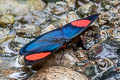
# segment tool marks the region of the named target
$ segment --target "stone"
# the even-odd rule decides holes
[[[84,75],[73,70],[65,67],[59,66],[52,66],[54,67],[50,67],[44,68],[40,70],[30,79],[28,80],[74,80],[72,79],[77,80],[88,80],[88,78]]]
[[[14,58],[6,57],[0,57],[0,63],[1,61],[0,66],[0,70],[9,69],[12,67],[13,59]]]
[[[68,12],[68,8],[66,3],[64,2],[57,2],[53,7],[53,9],[51,9],[51,12],[56,15],[64,14],[67,10]],[[51,7],[52,7],[52,6],[51,5]]]
[[[41,0],[0,0],[0,15],[8,14],[17,15],[23,15],[29,12],[30,11],[39,10],[43,10],[43,8],[47,5]]]
[[[16,72],[16,70],[10,69],[2,69],[4,70],[0,70],[0,79],[3,80],[9,80],[7,79],[11,80],[15,80],[16,79],[12,79],[8,78],[9,74],[13,74],[11,73]]]
[[[17,29],[16,27],[16,32],[18,36],[23,37],[29,37],[27,38],[31,37],[29,38],[33,37],[41,35],[40,34],[40,27],[39,27],[35,25],[30,24],[26,24],[22,26],[21,25],[21,29]]]
[[[76,0],[66,0],[67,3],[69,7],[75,8],[75,4]]]
[[[97,3],[101,2],[101,0],[92,0],[92,1]]]
[[[8,35],[10,34],[3,36],[0,40],[0,44],[2,44],[3,42],[7,42],[6,41],[15,39],[16,35],[12,34],[14,35]]]
[[[46,4],[41,0],[28,0],[29,5],[30,5],[33,10],[43,10],[45,8]]]
[[[5,53],[4,47],[0,46],[0,55],[1,55]]]
[[[13,24],[15,20],[14,21],[14,16],[12,15],[4,15],[0,17],[0,23],[2,26],[6,26],[6,24]]]
[[[54,27],[51,23],[50,25],[41,31],[42,33],[43,34],[53,30],[56,29],[55,26]]]
[[[15,0],[0,0],[0,15],[9,14],[18,15],[22,15],[28,12],[30,7],[29,5],[26,5],[26,3],[22,4],[24,3],[20,3]]]
[[[66,49],[66,50],[55,53],[55,55],[50,58],[46,63],[44,66],[44,67],[47,66],[59,65],[64,66],[70,68],[72,68],[76,62],[80,62],[79,61],[74,54],[74,51],[71,49]]]
[[[61,19],[59,23],[61,27],[64,26],[64,25],[69,23],[80,18],[78,16],[74,11],[70,11],[67,15],[63,15],[61,18]]]
[[[58,1],[61,1],[59,0],[43,0],[48,3],[54,2],[52,3],[54,3]]]
[[[98,21],[99,25],[103,25],[107,23],[108,21],[108,17],[110,20],[110,17],[108,13],[102,13],[99,17]]]
[[[78,8],[77,13],[79,16],[82,16],[86,14],[95,14],[97,9],[97,6],[93,3],[89,3],[87,4],[86,4]]]
[[[89,3],[89,0],[80,0],[80,2],[85,3]]]
[[[20,42],[18,42],[14,40],[9,43],[9,48],[12,50],[16,52],[20,52],[19,51],[21,47],[21,46]]]
[[[19,21],[23,23],[22,24],[24,23],[31,24],[38,26],[42,27],[41,26],[41,24],[45,24],[43,23],[47,22],[47,20],[51,19],[49,18],[49,14],[43,11],[32,11],[30,12],[23,16],[23,17],[24,18]],[[46,25],[45,27],[47,27]]]

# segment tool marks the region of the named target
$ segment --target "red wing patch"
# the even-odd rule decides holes
[[[25,57],[27,61],[28,60],[33,60],[31,61],[38,60],[44,58],[50,54],[52,53],[50,52],[40,52],[42,53],[37,53],[29,55]]]
[[[89,25],[90,24],[90,20],[79,20],[77,21],[73,21],[71,24],[74,26],[81,27],[85,27]]]

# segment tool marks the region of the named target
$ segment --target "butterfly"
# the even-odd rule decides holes
[[[27,44],[21,48],[19,53],[21,56],[24,55],[25,64],[26,66],[35,64],[36,63],[41,62],[41,63],[46,59],[52,54],[53,54],[64,46],[77,36],[79,35],[88,28],[89,25],[94,22],[99,15],[100,14],[95,14],[90,16],[89,16],[83,19],[75,20],[77,21],[72,21],[72,22],[67,24],[60,28],[58,28],[43,34],[39,36],[32,41]]]

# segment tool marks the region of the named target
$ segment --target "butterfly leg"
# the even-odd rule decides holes
[[[62,64],[62,60],[64,56],[64,49],[60,50],[63,52],[61,52],[62,54],[60,60],[60,66]]]

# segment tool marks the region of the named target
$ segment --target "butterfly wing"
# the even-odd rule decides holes
[[[25,61],[25,65],[31,65],[40,61],[44,61],[47,57],[55,51],[56,51],[60,48],[62,47],[65,42],[66,41],[62,40],[63,38],[61,29],[57,29],[55,30],[54,30],[45,34],[42,35],[37,38],[31,42],[27,44],[22,48],[21,47],[20,54],[20,55],[24,55],[25,57],[24,56]]]
[[[47,57],[48,57],[53,53],[63,46],[63,43],[65,42],[59,42],[47,41],[43,40],[45,41],[41,41],[38,43],[40,46],[35,48],[31,50],[26,54],[25,55],[24,59],[25,61],[25,65],[31,65],[39,62],[43,62],[42,61],[47,59]],[[28,46],[26,49],[29,48]]]
[[[24,56],[24,61],[26,66],[31,65],[38,63],[41,63],[42,66],[42,62],[45,60],[47,60],[51,53],[52,52],[38,52],[40,53],[28,54]]]
[[[71,39],[75,37],[81,33],[88,28],[89,25],[94,21],[95,21],[95,20],[99,15],[100,14],[97,14],[93,15],[83,19],[74,21],[66,25],[62,28],[63,35],[65,39]]]
[[[45,34],[41,35],[31,42],[27,44],[22,48],[21,49],[19,53],[21,54],[19,55],[24,55],[32,53],[46,52],[47,51],[48,52],[54,50],[56,48],[60,47],[61,43],[62,43],[64,42],[60,40],[63,38],[62,33],[60,29],[55,29],[57,30],[54,30]]]

